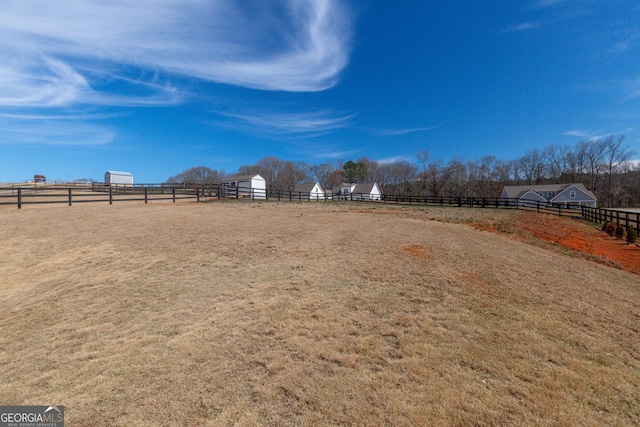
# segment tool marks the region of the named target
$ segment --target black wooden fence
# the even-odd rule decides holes
[[[554,206],[538,202],[490,197],[435,197],[402,195],[338,194],[325,193],[321,195],[290,191],[274,191],[217,185],[201,184],[177,184],[169,183],[157,184],[109,185],[102,183],[87,183],[80,185],[67,186],[61,185],[42,185],[10,186],[0,187],[0,205],[15,205],[19,208],[28,204],[67,204],[71,206],[75,203],[98,202],[143,201],[147,203],[151,201],[170,200],[174,203],[182,199],[196,199],[194,201],[232,199],[286,201],[365,202],[400,205],[510,209],[524,210],[563,216],[581,217],[592,222],[601,223],[612,221],[625,226],[633,226],[640,234],[640,212],[573,206]]]
[[[627,227],[635,228],[636,232],[640,235],[640,210],[636,211],[620,210],[606,209],[598,208],[582,207],[582,214],[583,218],[589,221],[601,224],[612,222]]]
[[[171,200],[175,203],[178,199],[195,199],[199,201],[201,197],[207,194],[206,188],[186,185],[156,184],[134,185],[107,185],[95,183],[80,186],[40,185],[36,186],[10,187],[0,187],[0,205],[15,205],[20,209],[23,205],[34,204],[67,204],[71,206],[75,203],[100,202],[112,204],[116,201],[145,201]]]

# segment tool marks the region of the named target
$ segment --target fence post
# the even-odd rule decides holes
[[[17,203],[18,209],[21,209],[22,205],[22,189],[19,187],[17,190]]]
[[[68,205],[71,206],[72,206],[72,190],[70,187],[68,190]]]
[[[625,212],[625,227],[629,227],[629,212],[627,212],[629,211]]]
[[[144,199],[146,205],[148,202],[148,189],[145,185],[144,190]]]
[[[172,198],[174,204],[176,201],[176,195],[175,188],[172,184]]]
[[[110,184],[109,189],[109,203],[110,205],[114,202],[113,201],[112,187]]]

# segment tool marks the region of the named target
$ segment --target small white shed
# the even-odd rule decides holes
[[[264,178],[258,174],[254,175],[239,175],[228,177],[220,181],[220,184],[227,196],[234,197],[250,197],[254,199],[266,199],[266,182]]]
[[[105,172],[104,183],[108,185],[129,185],[133,186],[133,176],[130,172],[114,171],[109,170]]]

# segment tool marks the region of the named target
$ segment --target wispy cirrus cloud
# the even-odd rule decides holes
[[[620,102],[624,103],[640,98],[640,77],[637,78],[624,83],[624,88],[625,94]]]
[[[598,132],[588,129],[584,130],[580,129],[574,129],[563,132],[563,135],[576,137],[587,140],[597,140],[602,138],[602,135],[598,134]]]
[[[545,8],[557,5],[566,2],[566,0],[537,0],[534,5],[534,8]]]
[[[394,156],[392,157],[386,158],[378,160],[378,163],[383,164],[390,164],[402,162],[406,162],[409,163],[409,159],[404,156]]]
[[[49,94],[51,102],[70,102],[88,90],[88,81],[79,70],[88,63],[98,60],[105,66],[115,69],[120,65],[156,70],[222,83],[264,90],[303,91],[316,91],[328,88],[335,84],[341,71],[347,64],[350,50],[351,24],[347,11],[336,0],[291,0],[272,4],[255,0],[240,2],[230,0],[204,1],[141,0],[134,2],[107,2],[95,0],[71,0],[55,4],[44,0],[23,1],[9,0],[0,3],[0,36],[4,48],[0,53],[4,58],[19,51],[19,61],[4,61],[4,74],[23,75],[18,89],[36,81],[41,88],[57,90]],[[11,87],[0,82],[0,94]],[[14,99],[17,105],[22,100]]]
[[[339,115],[329,111],[323,111],[299,113],[284,113],[262,112],[253,111],[251,112],[237,113],[227,112],[219,114],[228,118],[235,119],[237,122],[231,125],[235,127],[240,126],[263,135],[280,136],[294,135],[297,137],[311,137],[323,134],[339,129],[347,127],[355,116],[355,114],[343,114]]]
[[[396,136],[410,134],[420,132],[424,132],[439,128],[442,125],[437,125],[437,126],[410,128],[395,129],[375,130],[375,129],[370,131],[372,134],[380,136]]]
[[[113,130],[88,121],[79,126],[73,119],[79,110],[91,111],[95,107],[135,107],[177,105],[190,97],[189,91],[176,82],[199,80],[268,91],[318,91],[333,87],[349,60],[352,22],[348,11],[339,0],[285,0],[278,2],[219,0],[189,0],[178,2],[171,0],[141,0],[133,2],[88,0],[69,0],[64,2],[7,0],[0,3],[0,113],[22,112],[22,118],[5,116],[0,122],[0,131],[6,140],[35,140],[40,133],[43,144],[55,141],[109,141],[113,136]],[[307,129],[326,130],[338,126],[342,119],[319,115],[289,120],[284,116],[274,118],[273,130],[279,127],[290,132],[303,132]],[[266,127],[255,118],[245,117],[244,121]],[[75,127],[76,139],[65,134]],[[57,128],[56,123],[67,130]]]
[[[115,139],[117,132],[108,126],[98,125],[92,122],[94,118],[83,115],[78,116],[70,115],[34,115],[0,114],[0,129],[2,133],[1,143],[28,143],[63,146],[90,146],[101,145],[110,143]]]
[[[513,24],[509,26],[502,30],[503,33],[508,33],[528,31],[534,30],[540,28],[542,24],[539,22],[522,22],[524,23]]]

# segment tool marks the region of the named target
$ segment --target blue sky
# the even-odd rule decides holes
[[[132,2],[96,0],[2,0],[0,10],[0,182],[23,181],[41,173],[51,180],[89,178],[101,181],[107,169],[131,171],[138,183],[159,183],[187,168],[201,165],[231,173],[268,155],[311,164],[352,160],[364,156],[380,162],[404,159],[414,163],[417,151],[428,150],[433,158],[474,160],[489,154],[505,160],[518,158],[531,149],[624,134],[629,147],[640,154],[640,3],[636,0],[525,0],[453,1],[215,0],[137,0]]]

